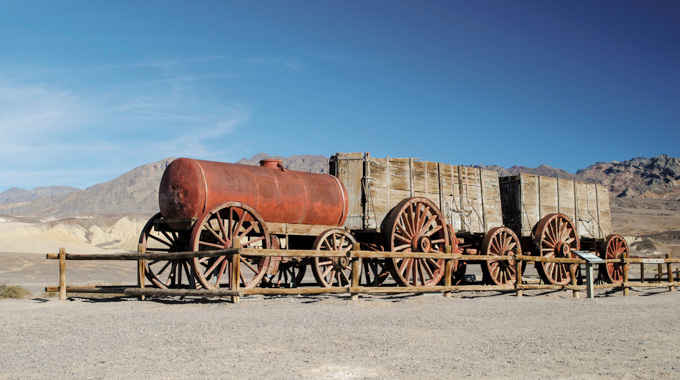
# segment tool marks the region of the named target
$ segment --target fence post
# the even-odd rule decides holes
[[[663,276],[663,264],[657,264],[657,282],[661,283]]]
[[[669,287],[669,291],[673,292],[675,291],[675,287],[676,286],[672,285],[673,281],[672,268],[672,263],[668,262],[667,263],[667,276],[669,283],[671,283],[671,285]],[[669,252],[667,255],[667,259],[671,259],[671,255]]]
[[[644,263],[640,263],[640,267],[641,283],[645,283],[645,276]]]
[[[451,279],[452,274],[453,260],[449,258],[445,260],[445,267],[444,282],[444,286],[447,287],[451,286],[452,278]],[[452,254],[452,246],[446,244],[445,249],[446,254]],[[451,291],[444,291],[444,297],[449,298],[451,297]]]
[[[623,288],[623,295],[628,297],[629,293],[629,289],[628,285],[629,277],[629,265],[626,265],[626,259],[622,257],[623,269],[623,284],[622,282]]]
[[[65,256],[66,252],[64,247],[59,249],[59,271],[60,275],[59,284],[59,299],[63,302],[66,298],[66,282],[65,275],[66,265]]]
[[[571,285],[575,286],[577,285],[576,272],[576,265],[581,265],[579,264],[569,264],[570,275],[571,279]],[[572,290],[573,297],[578,298],[580,298],[580,293],[578,290],[574,289],[575,290]]]
[[[231,268],[230,289],[239,291],[240,285],[240,253],[236,252],[237,253],[232,254],[230,258],[226,258],[231,261]],[[241,247],[240,241],[235,237],[232,241],[232,248],[236,249]],[[239,303],[239,296],[231,296],[232,303]]]
[[[146,260],[142,260],[138,260],[137,280],[137,284],[140,289],[145,289]],[[143,244],[139,244],[137,249],[138,254],[145,254],[145,247]],[[140,300],[145,300],[145,295],[141,295],[137,298]]]
[[[361,264],[358,258],[357,258],[352,255],[351,260],[352,265],[351,276],[351,282],[350,287],[355,289],[359,286],[361,273]],[[351,292],[351,298],[350,296],[351,301],[358,301],[359,297],[357,292]],[[360,251],[360,243],[353,243],[351,251]]]
[[[522,271],[523,261],[518,259],[515,259],[516,273],[516,278],[515,285],[516,295],[519,299],[523,296],[523,292],[521,288],[520,289],[520,285],[522,285],[522,278],[523,274]]]

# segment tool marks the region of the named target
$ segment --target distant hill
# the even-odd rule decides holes
[[[496,165],[488,166],[476,165],[473,167],[490,170],[494,170],[498,172],[500,176],[508,176],[520,174],[520,173],[537,175],[579,181],[583,181],[579,177],[563,170],[545,165],[541,165],[535,168],[531,168],[522,166],[514,166],[508,169]]]
[[[150,214],[158,211],[158,189],[163,172],[173,158],[167,159],[138,167],[108,182],[92,186],[86,189],[67,192],[47,197],[24,201],[20,196],[27,190],[11,189],[3,193],[6,199],[16,201],[11,203],[0,204],[0,214],[22,217],[45,218],[54,217],[111,215],[122,214]],[[574,174],[544,165],[534,168],[515,166],[508,169],[497,166],[476,166],[482,168],[496,170],[501,176],[525,173],[604,184],[610,187],[613,195],[631,200],[640,198],[675,203],[680,200],[680,159],[663,155],[658,157],[648,158],[637,158],[622,162],[596,163]],[[238,160],[240,164],[258,165],[261,159],[277,158],[282,160],[287,169],[320,173],[328,173],[328,160],[325,156],[311,155],[302,155],[287,157],[271,156],[264,153],[260,153],[250,158]]]
[[[42,187],[43,186],[29,190],[18,188],[11,188],[1,193],[0,194],[0,204],[6,204],[31,201],[37,199],[44,198],[48,198],[64,194],[80,191],[81,189],[75,187],[63,186],[56,186]]]
[[[117,178],[107,182],[95,185],[79,191],[12,205],[4,205],[0,209],[0,213],[9,215],[38,217],[43,218],[53,216],[81,216],[115,214],[133,214],[154,213],[158,211],[158,189],[163,172],[173,158],[169,158],[157,162],[140,166]]]
[[[259,166],[260,160],[267,159],[278,159],[282,160],[284,167],[291,170],[318,173],[328,173],[328,158],[324,156],[314,155],[298,155],[287,157],[275,156],[271,156],[265,153],[260,153],[250,158],[243,158],[237,162],[238,164],[253,165]]]
[[[649,158],[640,157],[621,162],[616,161],[608,162],[598,162],[584,169],[578,170],[576,174],[579,178],[609,186],[611,192],[620,197],[652,197],[666,193],[675,193],[680,191],[680,159],[665,155]]]

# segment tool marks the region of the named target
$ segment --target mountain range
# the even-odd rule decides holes
[[[66,186],[59,186],[41,187],[43,186],[29,190],[18,188],[12,188],[0,193],[0,204],[5,204],[22,202],[26,202],[41,198],[48,198],[81,190],[79,188]]]
[[[158,211],[158,188],[162,174],[173,158],[168,158],[160,161],[140,166],[110,181],[92,186],[82,190],[76,188],[55,186],[30,190],[12,188],[0,194],[0,214],[38,218],[77,217],[124,214],[152,214]],[[573,174],[562,170],[544,165],[534,168],[515,166],[507,169],[497,166],[476,166],[482,168],[495,170],[502,176],[526,173],[608,185],[614,197],[634,199],[642,198],[651,199],[680,200],[680,159],[664,155],[648,158],[639,157],[626,161],[598,162]],[[251,165],[259,165],[259,160],[271,158],[281,159],[286,169],[320,173],[328,173],[328,158],[316,155],[301,155],[288,157],[272,156],[265,153],[260,153],[250,158],[243,158],[237,163]]]

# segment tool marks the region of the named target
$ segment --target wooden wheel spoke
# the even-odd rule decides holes
[[[248,240],[247,243],[243,245],[245,247],[253,245],[255,243],[262,241],[264,241],[265,237],[263,236],[261,236],[256,238]]]
[[[428,262],[423,262],[422,265],[426,272],[430,279],[435,277],[433,272],[429,265],[428,266]]]
[[[171,247],[174,244],[175,240],[176,239],[171,236],[165,231],[160,231],[166,238],[170,244]]]
[[[260,270],[250,263],[250,261],[242,257],[241,258],[240,262],[242,263],[249,269],[254,273],[258,273]]]
[[[199,244],[203,246],[206,246],[215,248],[220,249],[224,249],[225,247],[224,245],[220,245],[213,243],[205,241],[199,241]]]
[[[350,284],[350,279],[345,272],[346,271],[340,271],[340,272],[342,276],[348,284],[349,282]]]
[[[428,237],[429,237],[433,235],[433,234],[442,230],[443,228],[443,226],[435,226],[437,227],[433,228],[426,233],[422,235]],[[436,222],[436,220],[432,220],[435,222]]]
[[[395,247],[394,250],[395,252],[399,252],[409,248],[412,246],[409,244],[405,244]]]
[[[157,241],[169,247],[173,246],[172,245],[171,243],[160,238],[154,235],[149,234],[148,237]]]
[[[207,273],[211,273],[216,269],[218,265],[224,261],[226,257],[225,256],[221,256],[216,258],[210,267],[207,268],[205,272]]]
[[[223,244],[223,246],[227,246],[227,241],[226,241],[211,227],[207,228],[207,229],[214,237],[218,239],[219,242]]]

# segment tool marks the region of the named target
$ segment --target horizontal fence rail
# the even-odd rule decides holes
[[[673,279],[672,264],[680,263],[680,259],[671,258],[670,254],[665,258],[643,258],[635,257],[603,260],[604,263],[639,264],[641,268],[641,282],[630,281],[628,277],[629,265],[624,265],[623,283],[578,285],[575,271],[571,270],[571,282],[567,285],[535,284],[526,284],[521,280],[523,267],[527,262],[549,262],[561,264],[587,264],[586,260],[578,258],[563,258],[545,257],[520,254],[503,256],[463,255],[459,253],[364,251],[356,243],[350,251],[297,250],[277,249],[230,248],[221,250],[176,252],[146,252],[141,244],[136,253],[96,254],[69,254],[62,247],[57,254],[47,254],[46,259],[59,259],[60,279],[59,286],[49,286],[44,289],[48,292],[59,292],[60,299],[64,300],[67,293],[93,293],[116,294],[138,297],[142,299],[147,296],[231,297],[233,302],[238,302],[239,297],[247,295],[294,295],[317,294],[350,294],[352,300],[358,299],[358,294],[387,294],[440,292],[449,298],[451,292],[470,291],[514,291],[518,297],[522,297],[524,290],[570,290],[574,292],[587,291],[590,298],[594,289],[612,289],[619,288],[628,296],[630,288],[668,287],[673,292],[680,282]],[[200,257],[219,257],[226,256],[231,260],[235,260],[241,256],[254,257],[308,258],[319,257],[348,257],[352,263],[352,280],[350,286],[336,287],[264,288],[239,289],[239,281],[231,281],[235,286],[230,289],[171,289],[147,288],[145,281],[145,260],[166,260],[189,259]],[[360,286],[358,282],[360,275],[359,259],[386,259],[394,258],[445,259],[444,285],[424,286]],[[101,286],[94,285],[76,286],[67,286],[65,279],[66,260],[125,260],[138,261],[137,285]],[[518,280],[512,285],[451,285],[451,277],[453,260],[471,262],[496,261],[514,261]],[[653,279],[644,279],[644,264],[658,264],[658,275]],[[663,278],[662,266],[666,266],[666,278]],[[232,278],[238,278],[238,273],[231,273]],[[445,251],[450,252],[450,246]]]

